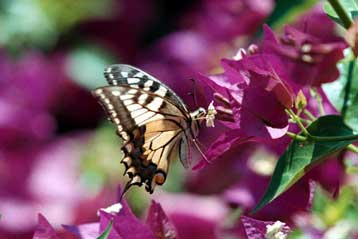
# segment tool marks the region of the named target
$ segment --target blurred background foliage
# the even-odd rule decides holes
[[[297,0],[257,1],[235,0],[218,3],[214,1],[121,0],[63,0],[59,1],[41,0],[1,0],[0,5],[0,160],[0,238],[30,238],[39,211],[46,215],[53,225],[60,229],[60,224],[71,224],[95,221],[97,209],[108,205],[116,201],[118,184],[127,181],[122,175],[124,168],[119,162],[121,158],[121,144],[113,126],[107,122],[100,107],[90,94],[90,90],[106,84],[102,74],[105,67],[114,63],[133,64],[143,68],[161,79],[177,92],[193,108],[192,99],[187,94],[192,88],[190,81],[184,81],[196,76],[194,72],[217,72],[220,58],[234,56],[240,47],[245,47],[261,38],[262,23],[266,22],[279,32],[285,24],[297,22],[305,15],[320,7],[316,0]],[[226,224],[237,227],[238,211],[242,212],[227,194],[239,193],[238,197],[252,207],[254,198],[262,194],[272,172],[278,153],[264,146],[258,147],[248,146],[245,152],[233,152],[218,165],[211,165],[200,173],[185,171],[178,161],[172,163],[167,181],[155,198],[162,198],[161,194],[215,196],[235,215]],[[339,180],[350,181],[334,198],[330,197],[336,182],[316,190],[310,215],[300,215],[320,229],[341,229],[355,227],[349,224],[358,220],[357,202],[356,176],[353,172],[346,180],[341,175],[342,163],[329,162],[326,168]],[[129,191],[127,198],[136,214],[143,215],[151,197],[141,187]],[[274,218],[294,223],[294,208],[286,211],[277,206],[279,202],[257,216],[263,219]],[[353,156],[346,162],[351,173],[356,169],[357,158]],[[252,179],[257,184],[257,192],[252,192],[243,185]],[[203,136],[204,142],[208,144],[216,135],[204,129]],[[304,231],[297,229],[292,238],[303,238]],[[226,174],[227,167],[236,170],[236,174]],[[303,184],[298,184],[293,190],[301,189],[307,191]],[[341,71],[345,70],[342,62]],[[206,208],[209,212],[213,207]]]

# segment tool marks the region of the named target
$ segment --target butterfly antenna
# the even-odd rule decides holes
[[[198,140],[196,140],[196,141],[200,147],[205,149],[205,152],[207,150],[207,146],[202,143]]]
[[[192,93],[189,93],[192,95],[194,104],[196,105],[194,106],[198,108],[199,107],[198,104],[196,90],[196,83],[195,79],[192,78],[190,79],[193,83],[193,88]]]
[[[192,140],[195,146],[206,162],[210,164],[211,162],[206,156],[201,149],[199,145],[200,142],[195,139]]]

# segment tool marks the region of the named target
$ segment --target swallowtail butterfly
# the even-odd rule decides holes
[[[190,156],[190,143],[197,145],[195,140],[198,136],[200,125],[204,119],[207,119],[206,109],[200,108],[191,113],[183,102],[174,92],[161,82],[152,76],[132,66],[119,64],[117,65],[112,65],[105,69],[104,75],[109,85],[95,89],[92,93],[97,99],[104,109],[108,117],[117,127],[117,133],[123,140],[122,150],[125,155],[121,162],[126,167],[125,172],[130,178],[125,187],[122,194],[134,185],[142,186],[145,183],[145,189],[150,193],[152,193],[156,185],[162,185],[165,181],[167,176],[170,163],[178,157],[185,168],[189,167]]]

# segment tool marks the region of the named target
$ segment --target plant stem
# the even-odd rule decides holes
[[[299,141],[303,141],[301,142],[307,141],[307,138],[303,136],[295,134],[295,133],[290,132],[286,132],[286,135],[290,137]]]
[[[305,119],[300,117],[300,120],[305,123],[308,124],[312,123],[312,121],[307,119]]]
[[[339,17],[343,24],[346,29],[347,29],[351,26],[352,22],[348,14],[343,7],[339,1],[340,0],[328,0],[328,1],[336,13]]]
[[[312,121],[316,120],[316,119],[311,112],[306,109],[304,109],[303,113]]]
[[[347,149],[348,150],[355,153],[358,153],[358,147],[354,146],[356,145],[351,144],[346,147]]]
[[[312,121],[307,119],[301,118],[300,116],[300,119],[303,123],[308,124],[312,123]],[[296,123],[296,121],[292,119],[289,119],[289,123]]]
[[[325,115],[325,111],[322,103],[322,98],[320,94],[318,93],[317,88],[311,88],[311,92],[312,92],[315,99],[317,103],[319,109],[320,115],[320,116]]]
[[[358,135],[340,136],[331,136],[327,137],[321,136],[307,135],[307,137],[299,135],[296,134],[291,132],[287,132],[286,135],[292,138],[296,139],[300,141],[306,141],[309,139],[318,142],[328,142],[341,141],[354,140],[358,141]],[[351,151],[356,152],[358,153],[358,147],[355,146],[351,144],[352,145],[347,146]]]
[[[302,131],[302,133],[306,136],[310,136],[309,132],[307,130],[298,116],[290,109],[286,109],[286,111],[290,116],[298,125]]]
[[[344,91],[344,97],[343,106],[341,112],[343,118],[345,118],[346,112],[347,112],[348,104],[349,97],[351,88],[353,72],[354,68],[355,61],[353,60],[349,62],[347,80]]]

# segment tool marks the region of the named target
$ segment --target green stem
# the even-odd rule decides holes
[[[301,118],[300,116],[300,120],[304,123],[308,125],[311,123],[312,123],[312,121],[307,119]],[[296,121],[292,119],[289,119],[289,123],[296,123]]]
[[[340,141],[357,140],[358,142],[358,135],[339,136],[331,136],[327,137],[321,136],[316,136],[310,135],[310,139],[311,139],[315,141],[327,142]]]
[[[325,115],[325,111],[322,103],[322,98],[320,94],[318,93],[317,88],[312,88],[311,91],[312,92],[315,99],[317,103],[319,109],[320,115],[320,116]]]
[[[309,132],[307,130],[298,116],[290,109],[286,109],[287,114],[289,114],[289,115],[298,125],[302,131],[302,133],[306,136],[310,136]]]
[[[347,149],[348,150],[355,153],[358,153],[358,147],[354,146],[356,145],[351,144],[346,147]]]
[[[355,61],[353,60],[349,62],[347,80],[344,91],[344,97],[343,106],[341,112],[343,118],[345,118],[346,112],[347,112],[348,104],[349,97],[351,88],[353,72],[354,68]]]
[[[316,118],[314,116],[309,110],[305,109],[304,109],[303,113],[312,121],[316,120]]]
[[[328,0],[328,1],[336,13],[339,17],[343,24],[346,29],[347,29],[351,26],[352,22],[348,14],[343,7],[339,1],[340,0]]]
[[[307,138],[303,136],[295,134],[295,133],[290,132],[286,132],[286,135],[290,137],[299,141],[303,141],[301,142],[307,141]]]
[[[300,120],[305,123],[308,124],[312,123],[312,121],[307,119],[305,119],[300,117]]]
[[[286,135],[294,139],[299,141],[304,142],[308,140],[308,138],[291,132],[286,132]],[[346,149],[354,153],[358,153],[358,147],[354,146],[356,145],[351,144],[347,146]],[[318,137],[312,136],[311,140],[312,139],[317,140]],[[329,141],[331,140],[327,140],[325,141]],[[335,140],[334,140],[332,141],[337,141]],[[321,139],[323,138],[322,136]],[[329,138],[328,136],[327,139]]]

